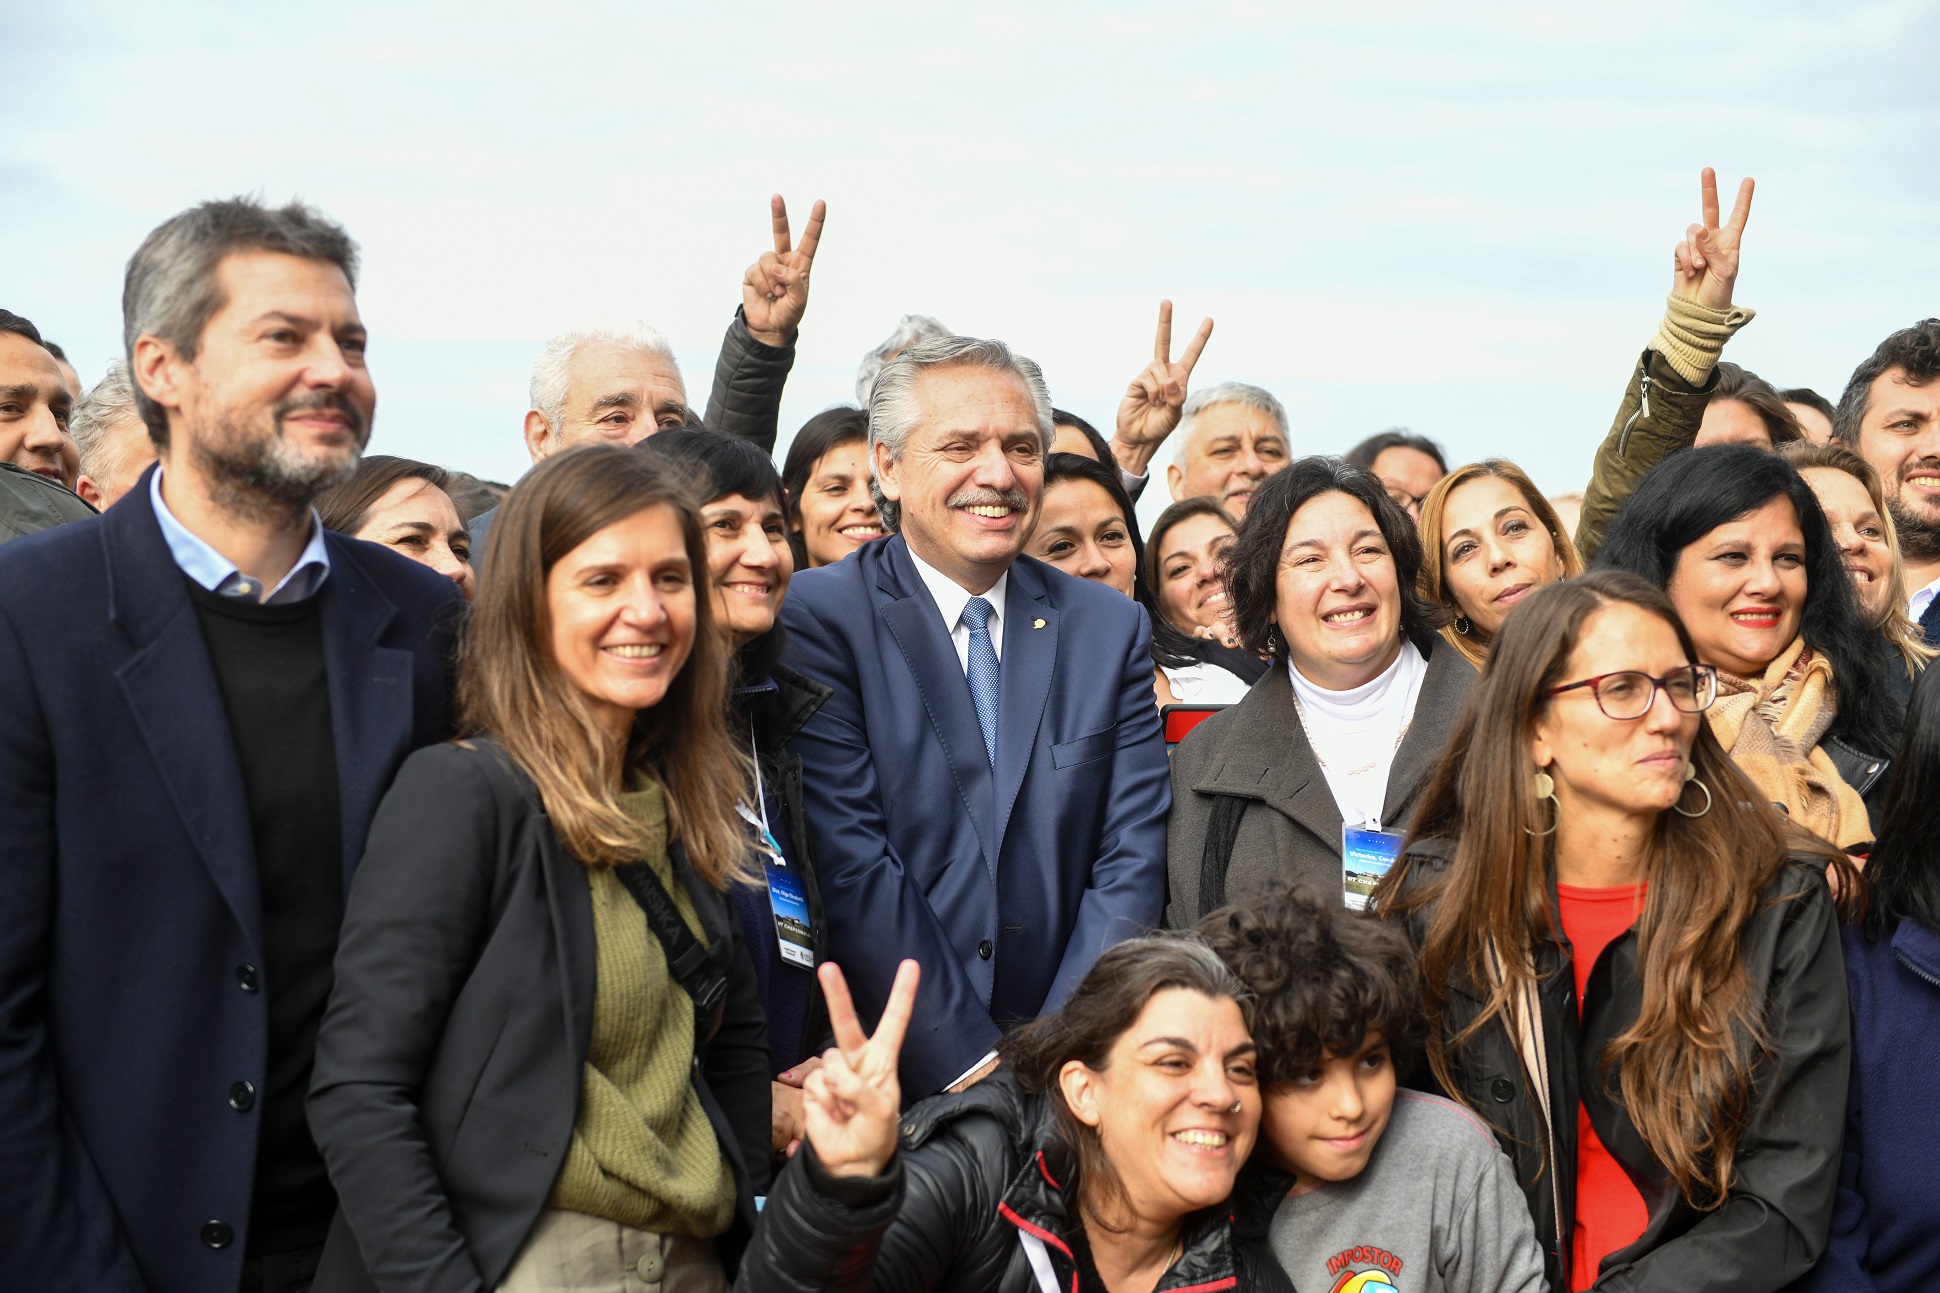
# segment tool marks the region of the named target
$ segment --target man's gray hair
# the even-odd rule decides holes
[[[859,367],[856,382],[856,402],[865,409],[870,405],[873,388],[884,366],[902,350],[925,340],[955,336],[952,331],[933,317],[915,314],[904,314],[889,338],[865,355]]]
[[[1021,381],[1031,399],[1044,453],[1049,453],[1055,437],[1050,396],[1038,364],[1014,352],[1002,341],[949,335],[921,341],[904,349],[876,378],[868,407],[869,444],[871,460],[871,492],[887,531],[900,529],[900,506],[883,495],[874,471],[874,450],[878,443],[886,447],[891,461],[900,460],[911,431],[923,420],[925,410],[916,393],[920,377],[929,370],[968,365],[1009,374]]]
[[[1238,382],[1225,382],[1201,389],[1191,394],[1182,407],[1180,422],[1173,435],[1173,462],[1182,467],[1186,465],[1195,421],[1201,412],[1216,405],[1235,404],[1261,411],[1270,416],[1283,436],[1289,435],[1288,419],[1281,402],[1269,392],[1257,386]]]
[[[109,433],[114,426],[128,418],[141,419],[127,364],[117,359],[110,364],[105,375],[74,405],[69,428],[78,450],[80,472],[98,481],[112,474],[114,449]]]
[[[358,247],[341,225],[299,200],[275,209],[248,197],[203,202],[167,220],[147,236],[127,264],[123,296],[125,358],[132,367],[135,341],[148,334],[170,343],[185,360],[195,359],[208,321],[227,303],[216,269],[224,257],[234,253],[261,251],[332,263],[343,272],[354,294],[358,269]],[[136,386],[135,404],[158,447],[168,444],[166,414]]]
[[[543,415],[555,436],[560,431],[570,384],[572,363],[581,349],[590,345],[610,345],[627,350],[650,352],[665,359],[678,376],[678,365],[670,345],[660,332],[642,323],[625,327],[593,327],[579,329],[553,337],[542,348],[534,363],[529,390],[530,407]]]

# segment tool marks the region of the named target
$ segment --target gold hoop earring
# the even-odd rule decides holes
[[[1534,783],[1538,805],[1546,798],[1552,805],[1552,823],[1548,829],[1540,832],[1524,827],[1525,833],[1535,837],[1544,837],[1556,833],[1560,820],[1560,803],[1556,798],[1553,778],[1546,771],[1538,770],[1535,776]]]
[[[1694,763],[1687,763],[1685,782],[1686,786],[1695,785],[1702,793],[1705,801],[1703,808],[1693,812],[1684,809],[1681,805],[1681,792],[1679,802],[1672,805],[1676,812],[1688,818],[1701,818],[1710,811],[1713,803],[1711,792],[1706,784],[1698,780]]]

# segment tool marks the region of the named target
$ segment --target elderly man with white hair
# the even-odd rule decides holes
[[[74,407],[69,427],[79,454],[79,476],[75,487],[78,495],[100,511],[109,508],[138,481],[144,469],[157,458],[156,450],[136,403],[126,363],[118,359],[112,362],[106,374]]]
[[[605,442],[633,444],[660,430],[691,424],[748,440],[770,453],[775,445],[781,395],[794,358],[799,325],[806,308],[811,269],[825,220],[825,203],[816,201],[799,244],[793,243],[784,202],[778,194],[770,200],[774,250],[766,252],[744,273],[743,303],[723,338],[706,419],[695,416],[672,347],[658,331],[646,326],[582,328],[548,340],[534,363],[522,432],[533,463],[575,444]],[[483,554],[497,508],[470,521],[475,553]]]
[[[864,545],[846,560],[796,574],[782,607],[792,667],[831,693],[789,742],[801,761],[806,831],[820,881],[829,949],[868,1018],[882,1010],[901,959],[922,964],[924,1006],[900,1059],[904,1093],[914,1099],[985,1076],[1004,1031],[1058,1008],[1104,948],[1156,925],[1164,897],[1165,822],[1171,791],[1151,682],[1150,626],[1140,605],[1105,585],[1072,577],[1023,553],[1041,506],[1045,458],[1053,437],[1050,400],[1039,368],[1000,342],[952,336],[916,343],[886,365],[873,386],[868,417],[874,493],[892,537]]]
[[[1197,391],[1184,403],[1176,436],[1173,461],[1167,466],[1167,483],[1175,501],[1201,495],[1215,497],[1236,520],[1242,519],[1254,494],[1264,479],[1288,465],[1290,458],[1286,412],[1278,400],[1261,387],[1229,381]]]

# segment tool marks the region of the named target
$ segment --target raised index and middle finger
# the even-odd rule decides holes
[[[777,193],[771,197],[771,221],[776,254],[786,256],[791,250],[791,230],[783,197]],[[825,219],[826,206],[824,201],[818,199],[814,204],[798,250],[802,258],[813,261]]]

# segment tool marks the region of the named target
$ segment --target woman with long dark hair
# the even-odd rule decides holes
[[[1177,703],[1235,703],[1250,684],[1231,670],[1199,658],[1216,650],[1223,661],[1235,653],[1202,639],[1187,638],[1166,620],[1145,579],[1145,549],[1140,536],[1133,504],[1114,465],[1074,453],[1053,453],[1047,457],[1040,517],[1025,551],[1030,555],[1072,575],[1107,584],[1140,603],[1151,622],[1155,693],[1160,706]]]
[[[735,807],[751,771],[726,722],[730,658],[706,584],[708,549],[686,488],[663,463],[629,448],[585,445],[545,459],[514,489],[495,526],[493,551],[462,649],[459,694],[463,740],[421,750],[406,761],[379,809],[350,893],[307,1111],[342,1207],[314,1288],[617,1290],[630,1267],[682,1292],[723,1291],[768,1176],[769,1068],[758,987],[726,889],[748,871],[746,836]]]
[[[1155,660],[1167,675],[1168,691],[1175,699],[1223,703],[1234,700],[1267,672],[1268,663],[1260,656],[1242,648],[1232,617],[1225,563],[1235,541],[1239,523],[1211,496],[1194,496],[1173,503],[1159,513],[1145,546],[1143,568],[1153,614]],[[1238,688],[1222,674],[1231,674],[1240,681]]]
[[[1260,1096],[1238,980],[1204,943],[1187,937],[1155,936],[1119,943],[1102,954],[1061,1009],[1018,1029],[1000,1043],[1001,1068],[964,1092],[931,1097],[902,1114],[896,1061],[915,995],[915,963],[904,962],[875,1036],[863,1036],[837,966],[821,968],[837,1045],[807,1087],[808,1133],[802,1150],[779,1175],[736,1287],[745,1293],[841,1288],[894,1293],[1150,1293],[1154,1290],[1292,1291],[1265,1242],[1265,1224],[1279,1190],[1233,1190],[1260,1127]]]
[[[1825,1255],[1808,1279],[1795,1286],[1799,1293],[1918,1293],[1940,1287],[1940,1106],[1932,1098],[1934,1075],[1940,1068],[1940,850],[1940,673],[1924,673],[1915,685],[1873,852],[1866,863],[1864,914],[1841,933],[1852,1016],[1853,1054],[1838,1198]]]
[[[1716,678],[1665,596],[1633,574],[1603,569],[1538,590],[1508,619],[1421,803],[1402,861],[1376,891],[1375,909],[1405,924],[1420,949],[1430,1025],[1426,1053],[1435,1084],[1490,1123],[1515,1165],[1557,1288],[1779,1290],[1807,1269],[1822,1249],[1833,1198],[1846,1074],[1849,1023],[1827,865],[1855,883],[1844,856],[1788,825],[1725,752],[1702,718],[1716,697]]]
[[[826,956],[826,931],[802,799],[803,762],[785,743],[827,700],[831,689],[780,665],[785,637],[779,615],[793,571],[785,496],[771,459],[746,440],[680,428],[641,440],[636,449],[676,464],[699,503],[714,607],[735,655],[729,717],[731,731],[748,749],[756,774],[739,807],[761,879],[731,890],[761,988],[774,1073],[773,1148],[779,1156],[801,1134],[801,1083],[822,1046],[828,1024],[813,982],[814,966]]]
[[[1779,803],[1795,822],[1843,849],[1862,849],[1873,839],[1864,793],[1881,780],[1897,734],[1898,717],[1877,636],[1861,613],[1842,557],[1815,494],[1796,469],[1773,453],[1741,445],[1716,445],[1681,452],[1647,476],[1608,531],[1594,566],[1630,571],[1667,592],[1703,663],[1719,670],[1719,699],[1705,715],[1712,731],[1768,802]]]

